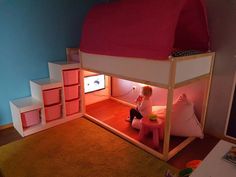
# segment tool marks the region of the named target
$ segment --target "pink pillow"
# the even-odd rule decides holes
[[[173,104],[171,119],[171,135],[177,136],[190,137],[196,137],[203,138],[203,134],[200,123],[199,122],[194,112],[194,107],[192,103],[188,101],[187,96],[184,94],[182,94]],[[156,111],[158,117],[164,117],[165,119],[165,114],[166,108],[162,108]]]

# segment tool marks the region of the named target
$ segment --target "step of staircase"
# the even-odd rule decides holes
[[[44,79],[32,80],[30,82],[31,87],[32,85],[36,85],[42,89],[43,90],[51,89],[56,88],[64,86],[63,85],[61,81],[58,81],[53,79],[47,78],[42,78]],[[31,88],[31,94],[33,90]]]
[[[10,101],[10,104],[14,105],[19,111],[20,113],[29,111],[42,108],[42,103],[41,103],[36,99],[32,97],[24,97],[26,98],[22,98]]]

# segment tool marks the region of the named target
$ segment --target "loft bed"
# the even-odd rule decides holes
[[[194,140],[194,137],[190,137],[185,140],[175,148],[169,151],[171,124],[171,115],[174,92],[175,89],[203,79],[207,79],[207,86],[205,90],[200,121],[203,130],[204,127],[211,81],[214,59],[214,52],[209,52],[210,48],[206,14],[204,4],[202,0],[182,0],[174,2],[159,0],[121,0],[116,2],[102,4],[94,7],[89,13],[84,24],[80,48],[80,60],[82,69],[120,78],[163,88],[168,90],[167,98],[165,128],[164,129],[164,144],[163,153],[160,153],[125,135],[121,132],[85,113],[87,118],[99,124],[147,151],[152,154],[166,161],[171,158],[187,145]],[[172,56],[174,50],[181,51],[189,50],[200,51],[200,54],[177,57]]]
[[[174,58],[164,61],[158,61],[138,59],[122,58],[121,56],[122,63],[117,57],[109,56],[104,56],[93,54],[89,54],[81,52],[81,61],[82,63],[81,67],[86,70],[104,74],[128,80],[142,83],[163,88],[168,89],[167,102],[166,125],[165,129],[164,148],[164,153],[162,154],[151,149],[143,145],[138,142],[134,141],[120,132],[108,126],[102,122],[97,121],[97,119],[85,114],[87,118],[96,122],[135,144],[151,153],[156,156],[162,159],[168,160],[195,139],[191,136],[174,149],[169,152],[170,130],[171,129],[170,124],[172,105],[173,100],[174,90],[200,80],[207,79],[207,88],[204,94],[204,101],[201,114],[200,121],[202,128],[204,128],[208,99],[210,88],[211,79],[214,60],[214,53],[208,53],[192,56]],[[132,63],[136,66],[138,63],[141,67],[135,67],[138,72],[132,72],[129,67]],[[159,77],[149,77],[154,75]],[[107,58],[109,62],[105,62]],[[144,74],[140,74],[141,71]]]

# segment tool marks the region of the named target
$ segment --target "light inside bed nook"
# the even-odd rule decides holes
[[[151,86],[143,83],[142,83],[138,83],[140,87],[149,86]]]
[[[85,93],[88,93],[100,90],[105,89],[105,75],[101,74],[100,75],[96,75],[88,76],[84,77],[84,89]]]

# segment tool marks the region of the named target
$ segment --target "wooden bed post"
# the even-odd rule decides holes
[[[176,64],[176,60],[175,62],[174,58],[170,58],[170,66],[169,79],[169,83],[167,99],[166,117],[165,125],[164,142],[164,147],[163,152],[164,156],[164,160],[167,161],[169,157],[168,158],[169,152],[170,135],[171,123],[171,113],[173,101],[174,91],[175,78]]]
[[[205,126],[205,121],[207,110],[209,98],[210,91],[212,79],[213,71],[215,57],[215,53],[213,53],[212,57],[210,70],[209,75],[207,78],[207,87],[205,89],[204,94],[204,98],[202,108],[201,120],[200,121],[202,128],[203,131]]]
[[[81,105],[80,108],[81,106],[81,111],[83,115],[85,114],[86,110],[85,101],[84,86],[84,71],[81,67],[80,69],[80,84],[81,96],[80,97],[81,101]]]
[[[80,82],[81,97],[80,96],[81,100],[81,104],[80,108],[81,106],[81,111],[83,115],[86,113],[85,99],[84,88],[84,75],[83,64],[81,52],[79,51],[80,68],[80,78],[81,84]]]

